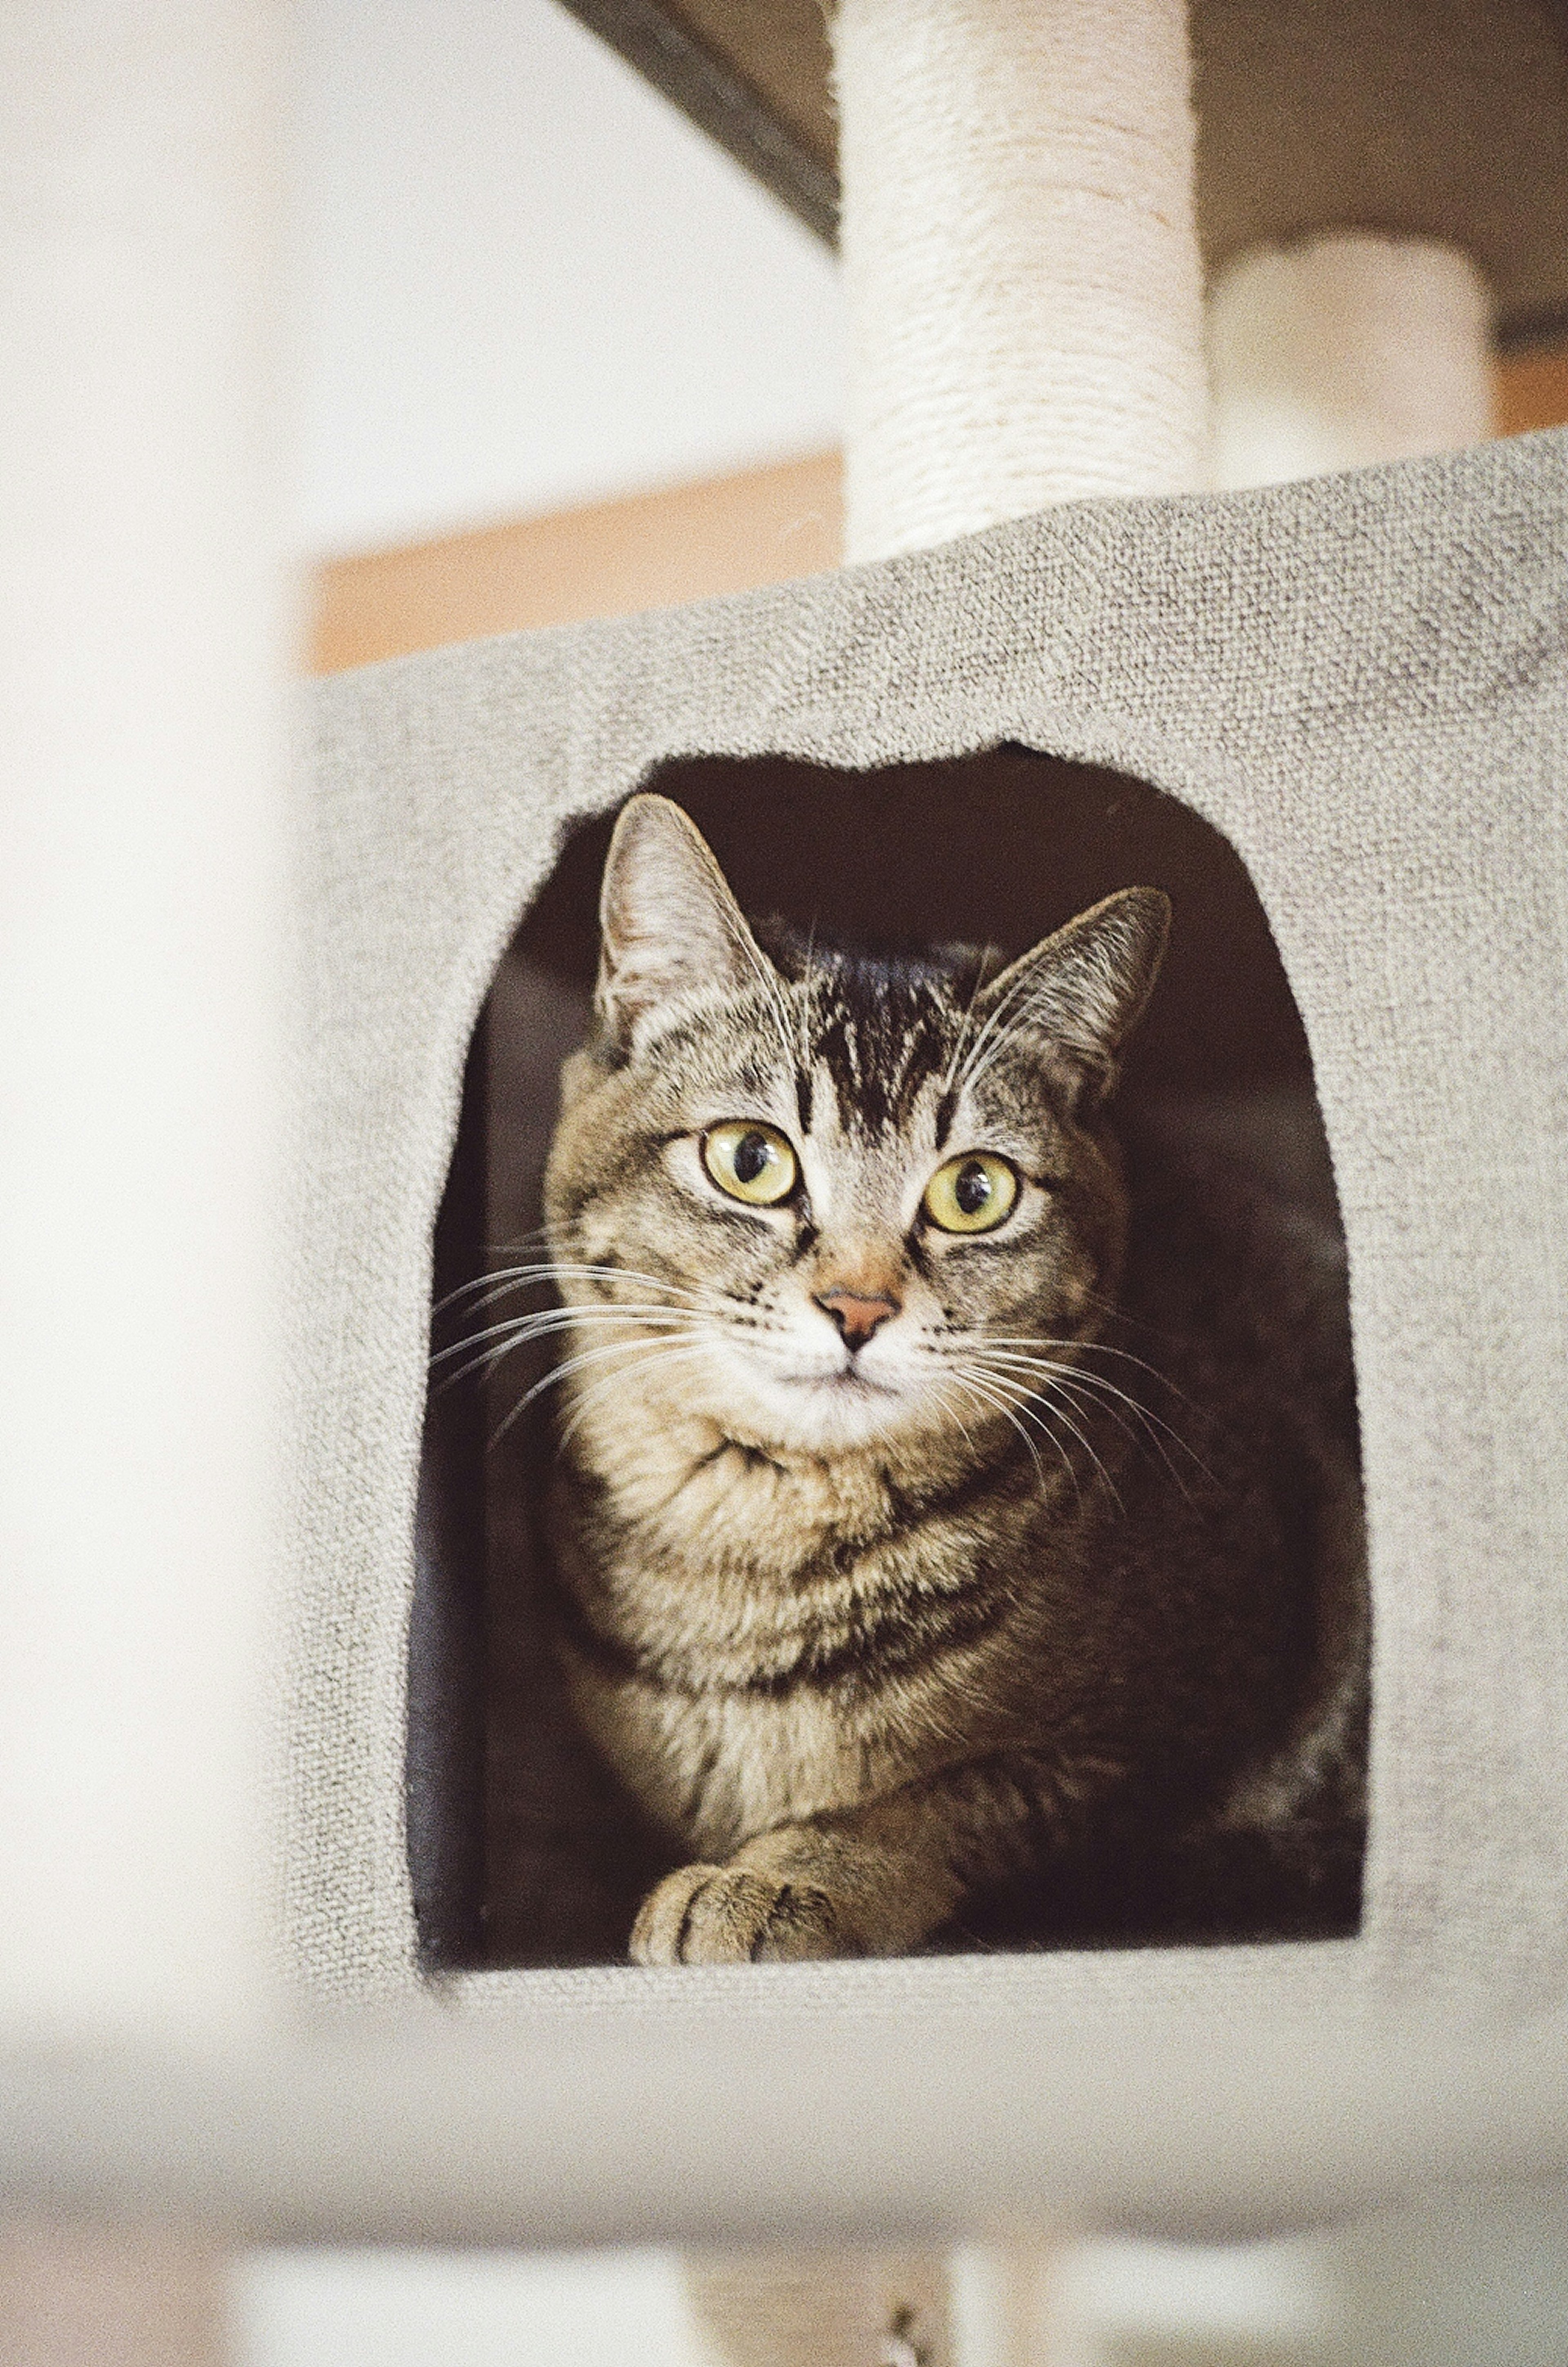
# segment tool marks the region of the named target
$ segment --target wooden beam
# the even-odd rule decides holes
[[[839,459],[829,454],[705,482],[346,560],[328,565],[318,576],[311,647],[312,670],[324,673],[452,642],[525,629],[633,613],[822,572],[837,563],[840,540]]]
[[[1568,337],[1555,342],[1506,353],[1497,363],[1495,391],[1496,432],[1506,436],[1568,424]]]

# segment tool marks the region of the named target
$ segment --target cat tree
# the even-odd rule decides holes
[[[1162,0],[1064,10],[1058,28],[1118,28],[1116,132],[1084,153],[1081,205],[1032,175],[1081,118],[1058,107],[1004,142],[974,93],[1028,93],[1037,10],[985,8],[989,33],[908,100],[947,109],[953,144],[908,151],[937,212],[963,182],[978,125],[998,208],[916,243],[853,194],[899,147],[886,0],[845,0],[847,257],[876,355],[863,363],[851,508],[865,566],[694,609],[451,650],[326,684],[317,695],[299,856],[304,985],[294,1005],[281,1594],[269,1605],[256,1563],[255,1401],[270,1368],[252,1292],[268,1214],[254,1139],[272,957],[247,917],[270,909],[272,593],[252,560],[265,478],[246,440],[265,282],[270,12],[235,0],[227,42],[192,8],[156,56],[107,0],[115,45],[82,45],[72,12],[42,9],[5,85],[51,204],[16,232],[17,287],[49,323],[82,125],[149,212],[146,239],[85,245],[78,350],[93,408],[61,406],[47,340],[14,343],[5,379],[48,467],[12,488],[73,583],[102,588],[101,648],[152,615],[160,636],[115,668],[77,663],[62,596],[44,648],[15,597],[32,793],[11,810],[8,878],[48,881],[49,831],[96,845],[110,779],[145,784],[89,881],[78,946],[113,922],[115,994],[73,1000],[85,973],[22,927],[6,1082],[38,1192],[7,1220],[5,1280],[39,1396],[17,1389],[6,1535],[32,1553],[12,1684],[11,1861],[30,1911],[8,1919],[0,2168],[28,2207],[196,2217],[223,2231],[485,2240],[843,2236],[897,2225],[940,2233],[1021,2215],[1215,2228],[1295,2223],[1431,2177],[1567,2169],[1568,1672],[1557,1612],[1568,1511],[1562,1079],[1568,1071],[1562,821],[1568,690],[1568,441],[1560,433],[1237,495],[1199,493],[1198,264],[1179,208],[1187,119],[1176,13]],[[742,813],[753,762],[796,768],[784,792],[852,833],[867,771],[964,764],[1007,747],[1106,773],[1220,832],[1262,900],[1304,1029],[1348,1240],[1374,1589],[1373,1818],[1362,1930],[1346,1942],[649,1974],[622,1965],[525,1972],[422,1958],[408,1856],[409,1647],[417,1562],[436,1581],[453,1501],[422,1460],[433,1254],[474,1026],[503,952],[572,831],[672,764],[719,766]],[[1018,271],[1014,224],[1023,210],[1063,298],[1020,323],[1021,378],[998,320],[965,318],[952,351],[990,376],[939,381],[922,428],[880,357],[916,355],[952,258]],[[78,1131],[39,1083],[128,1009],[175,1018],[118,1038],[160,1125],[145,1167]],[[181,452],[103,484],[139,498],[108,583],[95,516],[71,505],[108,395],[123,385],[175,421]],[[88,1463],[36,1258],[121,1358],[116,1455]],[[1091,220],[1110,169],[1155,189],[1101,312],[1058,220]],[[78,1195],[96,1161],[122,1185],[151,1286],[111,1257],[73,1299],[103,1217]],[[139,863],[169,914],[213,917],[175,977],[168,933],[134,923]],[[186,756],[221,748],[231,796],[220,844]],[[1007,851],[1032,862],[1049,784],[1028,771]],[[212,278],[141,280],[181,222]],[[152,587],[127,555],[150,519],[174,539]],[[228,291],[172,340],[169,313],[192,284]],[[247,1775],[246,1735],[269,1716],[277,1750],[265,1782]],[[931,0],[931,61],[969,19]],[[1088,102],[1098,55],[1055,45]],[[1052,320],[1084,332],[1048,368]],[[1030,392],[1033,456],[1016,435],[1018,387]],[[164,1353],[163,1323],[218,1357]],[[138,1399],[135,1343],[158,1347]],[[444,1699],[428,1653],[419,1706]]]
[[[1562,1981],[1563,1665],[1550,1629],[1562,1487],[1549,1442],[1559,1373],[1556,1061],[1562,979],[1547,965],[1558,885],[1537,851],[1558,824],[1563,444],[1551,436],[1247,495],[1074,504],[872,566],[696,610],[449,652],[330,685],[320,696],[320,992],[333,1019],[307,1288],[309,1387],[296,1412],[313,1524],[295,1584],[299,1655],[315,1678],[292,1742],[292,1954],[310,1983],[338,1997],[415,1997],[421,1977],[402,1834],[406,1610],[420,1427],[426,1240],[448,1164],[468,1036],[501,951],[548,874],[562,826],[613,805],[674,759],[787,759],[840,779],[848,813],[859,773],[1019,744],[1153,785],[1208,820],[1238,852],[1264,904],[1305,1026],[1348,1240],[1375,1568],[1374,1817],[1361,1936],[1334,1946],[822,1967],[777,1985],[628,1972],[447,1971],[442,1993],[527,2027],[539,2012],[637,2010],[645,2033],[716,2011],[906,2017],[953,2003],[1064,2032],[1090,2016],[1134,2050],[1202,2004],[1279,2031],[1441,1998],[1480,2015],[1544,2007]],[[1010,407],[959,386],[931,404],[940,468],[863,361],[865,492],[854,531],[874,545],[919,543],[958,516],[993,515],[1020,481]],[[1088,405],[1086,472],[1162,487],[1198,473],[1196,271],[1167,205],[1149,204],[1136,285],[1176,284],[1179,328],[1139,345],[1117,311],[1129,400]],[[961,182],[970,126],[990,121],[942,46],[964,12],[931,7],[923,87],[873,0],[851,0],[843,55],[867,73],[873,140],[893,144],[894,85],[958,127],[940,162]],[[1171,10],[1146,8],[1143,60],[1085,174],[1171,172],[1188,132]],[[906,270],[907,318],[879,282],[876,343],[926,334],[946,248],[937,232]],[[1021,150],[1054,154],[1050,123],[994,143],[1006,236],[1023,202],[1073,210],[1057,187],[1033,200]],[[904,217],[846,223],[852,289]],[[980,46],[974,86],[1005,89],[1013,61]],[[1091,387],[1104,364],[1089,336],[1059,382]],[[1006,359],[968,332],[956,345],[1005,387]],[[999,52],[1010,21],[1032,40],[1038,12],[986,11]],[[1034,250],[1081,278],[1081,243]],[[1511,1835],[1506,1874],[1487,1855],[1498,1812]],[[847,90],[848,195],[861,151]],[[1172,389],[1177,428],[1145,432]],[[1066,9],[1056,32],[1111,21]]]

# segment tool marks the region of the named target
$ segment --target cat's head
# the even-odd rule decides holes
[[[1106,899],[1011,964],[964,950],[914,961],[817,950],[781,935],[764,951],[697,830],[666,799],[644,794],[622,811],[605,864],[594,1035],[564,1070],[562,1111],[546,1177],[546,1210],[561,1293],[594,1331],[586,1386],[628,1414],[659,1399],[749,1444],[810,1455],[884,1446],[896,1455],[990,1433],[1028,1392],[1030,1351],[1091,1334],[1116,1284],[1126,1215],[1114,1150],[1099,1120],[1122,1046],[1153,987],[1169,922],[1165,895],[1137,887]]]

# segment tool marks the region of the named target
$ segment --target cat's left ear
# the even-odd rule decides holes
[[[1168,936],[1171,909],[1168,895],[1153,888],[1133,888],[1113,894],[1071,921],[1004,970],[986,990],[976,1007],[976,1017],[999,1032],[1025,1034],[1065,1065],[1083,1098],[1091,1104],[1104,1100],[1114,1087],[1121,1048],[1141,1014],[1155,984]]]

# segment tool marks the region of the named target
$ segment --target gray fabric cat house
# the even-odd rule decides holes
[[[615,2048],[628,2020],[649,2060],[722,2019],[877,2040],[959,2010],[1004,2063],[1022,2046],[1158,2048],[1197,2011],[1254,2033],[1366,2030],[1415,2009],[1491,2036],[1568,2003],[1568,1193],[1563,1166],[1568,1059],[1568,431],[1241,496],[1079,504],[920,555],[629,622],[514,637],[364,671],[319,688],[310,788],[302,1241],[293,1302],[297,1476],[291,1531],[285,1836],[288,1950],[299,1981],[317,1998],[475,2010],[532,2037],[564,2014],[580,2045]],[[454,1152],[477,1020],[521,919],[592,896],[590,825],[651,777],[728,817],[731,844],[803,842],[824,878],[897,866],[888,783],[914,782],[933,877],[1077,889],[1089,836],[1117,862],[1186,862],[1193,986],[1224,977],[1208,1015],[1219,1050],[1187,1081],[1244,1101],[1300,1082],[1304,1040],[1348,1240],[1373,1591],[1372,1815],[1359,1933],[1338,1941],[650,1973],[613,1962],[610,1947],[530,1948],[525,1901],[499,1948],[473,1931],[484,1686],[457,1572],[475,1567],[474,1503],[426,1411],[434,1228],[463,1221]],[[513,1087],[547,1127],[551,1070],[574,1006],[546,962],[515,974]],[[1269,925],[1253,929],[1234,889],[1238,857]],[[1180,998],[1161,1055],[1182,1069]]]

